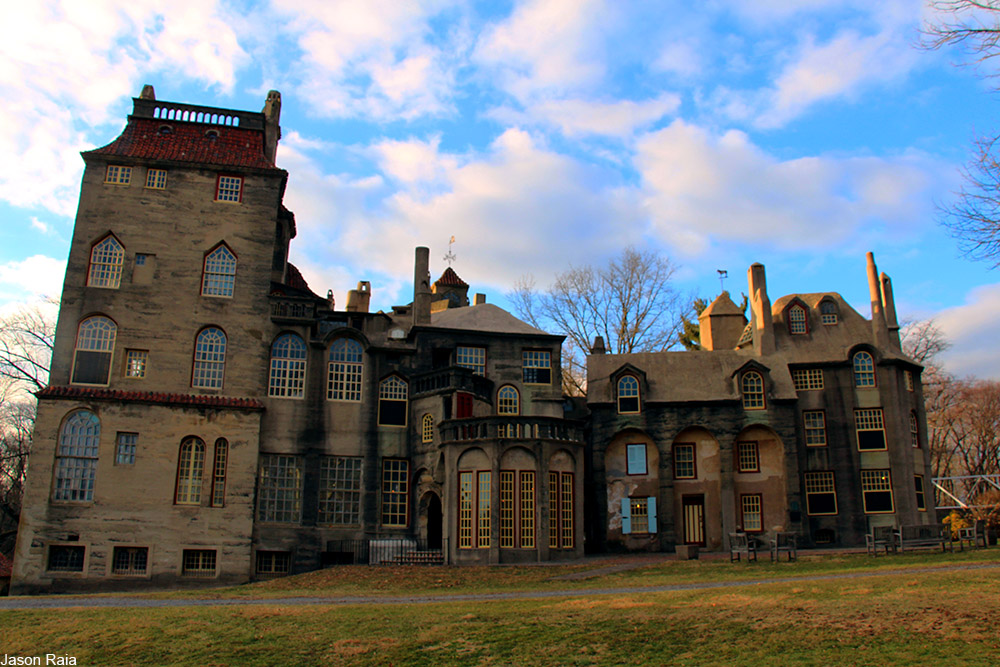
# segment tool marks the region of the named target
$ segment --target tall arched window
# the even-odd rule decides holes
[[[91,252],[87,286],[114,289],[119,289],[124,255],[124,248],[114,235],[110,234],[94,245]]]
[[[203,278],[201,294],[206,296],[233,297],[237,262],[236,257],[225,244],[221,244],[206,255],[204,261]]]
[[[406,426],[407,420],[408,384],[401,378],[394,375],[386,378],[379,384],[378,424],[384,426]]]
[[[175,504],[182,505],[199,505],[201,500],[202,480],[205,458],[205,444],[200,438],[190,437],[182,441],[179,452],[175,500]]]
[[[208,327],[200,332],[196,339],[192,377],[192,387],[221,389],[223,387],[227,341],[225,333],[217,327]]]
[[[799,304],[794,304],[787,310],[788,318],[789,334],[805,334],[808,332],[807,313],[804,307]]]
[[[911,411],[909,415],[909,424],[912,447],[919,448],[920,446],[918,421],[915,412]]]
[[[212,480],[211,502],[210,503],[212,507],[225,507],[225,493],[228,458],[228,444],[227,440],[223,438],[219,438],[215,443],[214,458]]]
[[[422,417],[421,426],[421,441],[424,443],[429,443],[433,442],[434,426],[434,417],[430,414],[426,414]]]
[[[357,402],[361,400],[363,360],[363,348],[358,341],[347,338],[340,338],[333,341],[330,347],[329,356],[328,385],[328,400]]]
[[[617,387],[617,398],[618,412],[621,414],[638,413],[640,411],[639,390],[639,384],[637,378],[631,375],[624,375],[618,380]]]
[[[97,468],[100,433],[100,421],[95,413],[85,410],[78,410],[70,415],[64,422],[60,432],[58,449],[56,459],[56,469],[53,499],[57,501],[92,501]]]
[[[303,398],[306,364],[306,346],[302,338],[294,334],[289,333],[279,336],[274,342],[271,349],[270,371],[269,378],[269,396],[287,398]]]
[[[516,415],[520,414],[519,405],[519,394],[517,389],[510,385],[505,385],[499,389],[497,397],[497,414],[504,415]]]
[[[741,379],[741,388],[743,407],[748,410],[765,408],[764,386],[762,376],[757,371],[749,371],[744,373]]]
[[[73,368],[72,382],[78,384],[108,385],[110,372],[117,327],[115,323],[108,317],[97,315],[85,319],[79,324]]]
[[[856,387],[861,388],[875,387],[876,383],[873,358],[871,354],[865,351],[860,351],[853,356],[853,365],[855,384]]]

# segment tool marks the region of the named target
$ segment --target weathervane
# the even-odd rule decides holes
[[[442,258],[448,263],[449,267],[451,266],[451,263],[457,259],[456,255],[452,251],[452,246],[455,242],[455,236],[451,236],[449,243],[448,253]]]
[[[725,291],[724,286],[724,279],[728,277],[728,271],[724,270],[716,270],[719,275],[720,285],[720,291]]]

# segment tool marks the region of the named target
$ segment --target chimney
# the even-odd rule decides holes
[[[264,140],[264,151],[265,155],[272,163],[275,161],[277,145],[281,137],[281,132],[279,123],[281,106],[281,96],[279,91],[272,90],[269,91],[262,111],[265,117]]]
[[[736,347],[746,324],[745,318],[742,311],[732,300],[727,290],[723,292],[699,314],[700,343],[703,350],[709,351],[713,350],[732,349]]]
[[[591,354],[606,354],[607,352],[605,342],[602,336],[598,335],[595,338],[590,351]]]
[[[145,84],[143,87],[139,97],[139,99],[155,100],[155,96],[154,87],[149,84]]]
[[[476,293],[474,299],[474,304],[476,306],[485,304],[487,302],[486,295],[482,293]]]
[[[420,246],[415,249],[414,280],[414,291],[412,311],[414,325],[430,324],[431,301],[429,263],[429,248]]]
[[[766,289],[765,267],[759,263],[753,263],[748,270],[748,285],[750,293],[750,301],[754,351],[757,356],[772,354],[775,350],[772,312],[771,305]]]
[[[357,283],[357,288],[348,292],[346,311],[351,312],[369,312],[371,293],[370,281],[361,281]]]
[[[889,342],[889,336],[882,296],[882,292],[874,257],[872,252],[868,252],[866,256],[867,266],[867,274],[869,286],[871,305],[871,318],[873,334],[877,346],[881,348],[887,347]]]
[[[901,351],[901,342],[899,332],[899,326],[894,302],[894,298],[891,281],[890,277],[884,273],[880,273],[881,296],[885,314],[889,339],[890,343],[896,350]]]

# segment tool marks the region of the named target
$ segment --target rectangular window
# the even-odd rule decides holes
[[[805,435],[806,446],[826,446],[827,442],[825,420],[825,412],[820,409],[815,411],[804,411],[803,416]]]
[[[116,440],[117,444],[116,459],[116,464],[123,465],[134,465],[137,446],[137,433],[132,433],[118,432]]]
[[[678,443],[674,445],[674,475],[675,479],[696,479],[695,443]]]
[[[923,476],[919,475],[914,476],[916,499],[916,506],[919,511],[926,511],[926,504],[924,490]]]
[[[112,574],[120,576],[143,576],[147,573],[148,555],[148,547],[120,547],[116,546],[113,550],[112,569]]]
[[[256,574],[258,578],[267,578],[287,575],[290,571],[291,553],[287,551],[256,551]]]
[[[381,524],[385,526],[406,526],[408,522],[408,508],[409,460],[391,459],[383,459],[382,500]]]
[[[560,520],[559,504],[559,481],[560,477],[558,472],[549,472],[549,513],[550,517],[549,534],[549,545],[550,549],[558,549],[560,545],[559,520]]]
[[[745,494],[741,496],[741,512],[744,532],[763,532],[762,513],[762,498],[761,494]]]
[[[218,177],[216,201],[238,203],[241,201],[243,180],[240,176],[220,176]]]
[[[904,381],[905,389],[910,392],[914,391],[914,382],[913,373],[908,370],[904,370]]]
[[[523,381],[526,384],[551,384],[551,352],[539,350],[525,350],[522,355]]]
[[[838,514],[834,473],[827,471],[821,472],[805,472],[805,488],[807,511],[808,515],[834,515]]]
[[[574,546],[574,506],[573,473],[564,472],[560,474],[561,487],[560,500],[560,522],[561,548],[566,549],[572,549]]]
[[[632,475],[647,475],[647,458],[646,445],[642,443],[638,444],[626,444],[627,458],[627,474]]]
[[[515,532],[514,528],[515,508],[514,479],[515,475],[514,471],[500,471],[500,548],[513,548],[515,544]]]
[[[162,169],[155,169],[151,168],[147,170],[147,175],[145,187],[149,189],[166,189],[167,171]]]
[[[630,525],[632,534],[649,534],[649,515],[648,498],[630,498]]]
[[[125,356],[125,377],[141,379],[145,377],[146,373],[148,354],[148,350],[127,349]]]
[[[756,472],[760,470],[759,463],[758,446],[758,442],[737,442],[737,471],[741,473]]]
[[[481,548],[487,548],[491,546],[491,486],[492,477],[490,471],[479,471],[478,476],[478,510],[477,514],[478,518],[477,527],[478,546]]]
[[[225,492],[228,457],[228,442],[224,439],[220,438],[215,442],[214,457],[214,462],[212,474],[212,490],[210,500],[210,507],[225,507]]]
[[[862,451],[887,450],[884,428],[883,413],[881,408],[855,409],[855,415],[858,444],[858,449]]]
[[[796,391],[821,390],[824,388],[824,378],[822,369],[798,369],[791,371],[792,380]]]
[[[318,522],[327,525],[360,525],[360,519],[362,458],[358,457],[323,457],[320,468]]]
[[[485,348],[481,347],[457,346],[456,350],[455,359],[455,364],[461,367],[471,369],[475,375],[486,376],[486,352]]]
[[[119,165],[108,165],[104,182],[108,184],[124,185],[128,185],[131,179],[132,167]]]
[[[51,545],[49,548],[49,554],[47,566],[48,571],[65,572],[82,572],[84,564],[85,546],[67,545]]]
[[[284,455],[261,455],[258,491],[258,520],[266,522],[297,523],[301,520],[303,467],[300,457]]]
[[[894,506],[891,485],[890,471],[886,469],[880,470],[861,470],[861,486],[865,513],[894,513]]]
[[[459,472],[459,548],[473,548],[473,528],[472,524],[473,508],[473,472]]]
[[[182,575],[192,577],[214,577],[216,572],[216,560],[217,552],[214,550],[190,549],[184,549],[182,555]]]
[[[531,471],[521,471],[520,476],[520,510],[519,514],[520,522],[520,547],[525,548],[535,548],[535,473]]]

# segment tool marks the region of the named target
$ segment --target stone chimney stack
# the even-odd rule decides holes
[[[265,137],[264,153],[271,162],[275,161],[277,145],[281,137],[281,132],[279,123],[281,106],[281,94],[276,90],[269,91],[262,111],[265,117]]]
[[[753,263],[748,271],[748,285],[750,293],[750,302],[754,352],[758,356],[772,354],[775,350],[774,332],[771,305],[766,289],[765,267],[759,263]]]
[[[414,292],[412,310],[414,325],[430,324],[431,300],[429,265],[429,248],[420,246],[415,249],[414,280]]]
[[[140,99],[155,100],[155,96],[154,87],[149,84],[145,84],[139,96]]]
[[[743,313],[737,305],[732,301],[728,292],[724,291],[699,314],[700,343],[703,350],[711,350],[732,349],[736,347],[746,323]]]
[[[884,308],[889,340],[891,345],[897,350],[901,351],[901,342],[899,332],[900,327],[898,323],[893,294],[891,279],[886,273],[880,273],[881,298]]]
[[[486,304],[487,300],[486,294],[482,293],[476,293],[474,299],[474,304],[475,306]]]
[[[357,283],[357,288],[348,292],[346,311],[351,312],[369,312],[371,293],[370,281],[361,281]]]
[[[876,343],[880,347],[887,347],[889,343],[889,334],[885,312],[885,305],[883,301],[881,284],[878,275],[877,269],[872,252],[868,252],[866,256],[867,266],[867,274],[869,286],[871,305],[871,318],[873,333]]]

